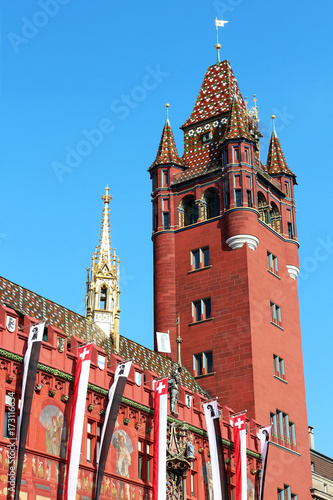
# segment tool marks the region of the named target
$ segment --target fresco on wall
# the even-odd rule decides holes
[[[255,488],[253,483],[248,477],[247,480],[247,499],[250,500],[254,500],[257,498],[255,494]]]
[[[41,412],[39,420],[45,429],[45,437],[46,451],[51,454],[65,458],[67,453],[68,429],[63,414],[59,408],[54,405],[48,405]]]
[[[113,435],[111,442],[114,447],[117,451],[116,466],[115,473],[124,477],[129,478],[129,467],[131,464],[131,454],[133,451],[133,445],[131,440],[127,433],[123,430],[116,430]]]

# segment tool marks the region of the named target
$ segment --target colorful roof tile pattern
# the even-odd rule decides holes
[[[222,142],[232,139],[242,139],[253,140],[249,133],[249,129],[247,115],[240,103],[236,93],[235,92],[231,106],[229,118],[228,123],[225,134],[223,138]]]
[[[60,329],[69,337],[73,335],[81,338],[87,342],[91,341],[96,345],[102,347],[109,356],[113,349],[112,340],[105,336],[104,332],[93,322],[80,315],[61,306],[0,276],[0,302],[15,310],[22,315],[28,315],[40,320],[47,319],[47,324],[50,324]],[[131,360],[143,369],[146,369],[156,373],[159,376],[169,376],[172,372],[172,361],[169,359],[120,335],[120,351],[118,354],[125,360]],[[181,373],[181,384],[192,391],[207,396],[207,394],[199,385],[187,370],[184,367]]]
[[[273,131],[270,141],[267,160],[266,169],[270,175],[284,173],[291,176],[295,176],[295,174],[288,168],[280,142],[275,131]]]
[[[207,120],[218,115],[229,112],[231,102],[233,93],[235,78],[229,62],[230,61],[226,60],[208,68],[198,95],[195,105],[191,114],[187,121],[180,128],[184,128],[202,121]],[[245,105],[237,84],[236,89],[237,95],[240,101],[240,105],[245,112]]]
[[[148,170],[150,170],[157,165],[170,164],[178,165],[183,166],[183,163],[181,159],[178,154],[176,146],[172,129],[169,120],[167,120],[164,126],[157,153],[155,160]]]

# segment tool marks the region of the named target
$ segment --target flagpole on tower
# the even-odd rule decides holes
[[[218,36],[218,28],[219,26],[224,27],[225,24],[229,22],[228,21],[218,20],[216,17],[215,22],[216,30],[217,42],[215,46],[215,47],[217,51],[217,64],[220,64],[220,54],[221,44],[219,43]]]

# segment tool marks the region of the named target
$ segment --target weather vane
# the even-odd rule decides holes
[[[215,22],[216,29],[217,41],[215,47],[217,50],[217,62],[219,65],[220,61],[220,52],[221,46],[218,39],[218,27],[224,27],[224,25],[228,23],[228,21],[220,20],[219,21],[216,17]]]

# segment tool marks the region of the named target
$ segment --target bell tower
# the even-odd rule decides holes
[[[92,263],[90,268],[87,268],[87,287],[85,303],[85,316],[93,321],[104,331],[107,336],[111,336],[116,350],[118,350],[119,344],[119,318],[120,314],[119,303],[119,265],[120,261],[116,255],[116,248],[111,254],[110,221],[110,214],[109,203],[112,198],[109,194],[109,188],[105,187],[106,191],[102,198],[104,203],[102,215],[102,224],[101,229],[100,244],[96,249],[92,256]]]
[[[220,405],[226,405],[236,412],[247,410],[247,415],[264,426],[272,423],[272,432],[265,493],[267,498],[310,499],[311,478],[304,377],[297,286],[297,276],[299,272],[294,190],[296,176],[287,165],[274,125],[266,165],[260,159],[258,112],[255,98],[254,107],[248,110],[228,59],[208,67],[191,115],[181,127],[184,133],[184,155],[179,157],[169,121],[164,126],[156,158],[149,170],[152,182],[154,273],[154,331],[169,331],[173,353],[175,358],[177,335],[182,339],[182,364],[213,397],[218,396]]]

